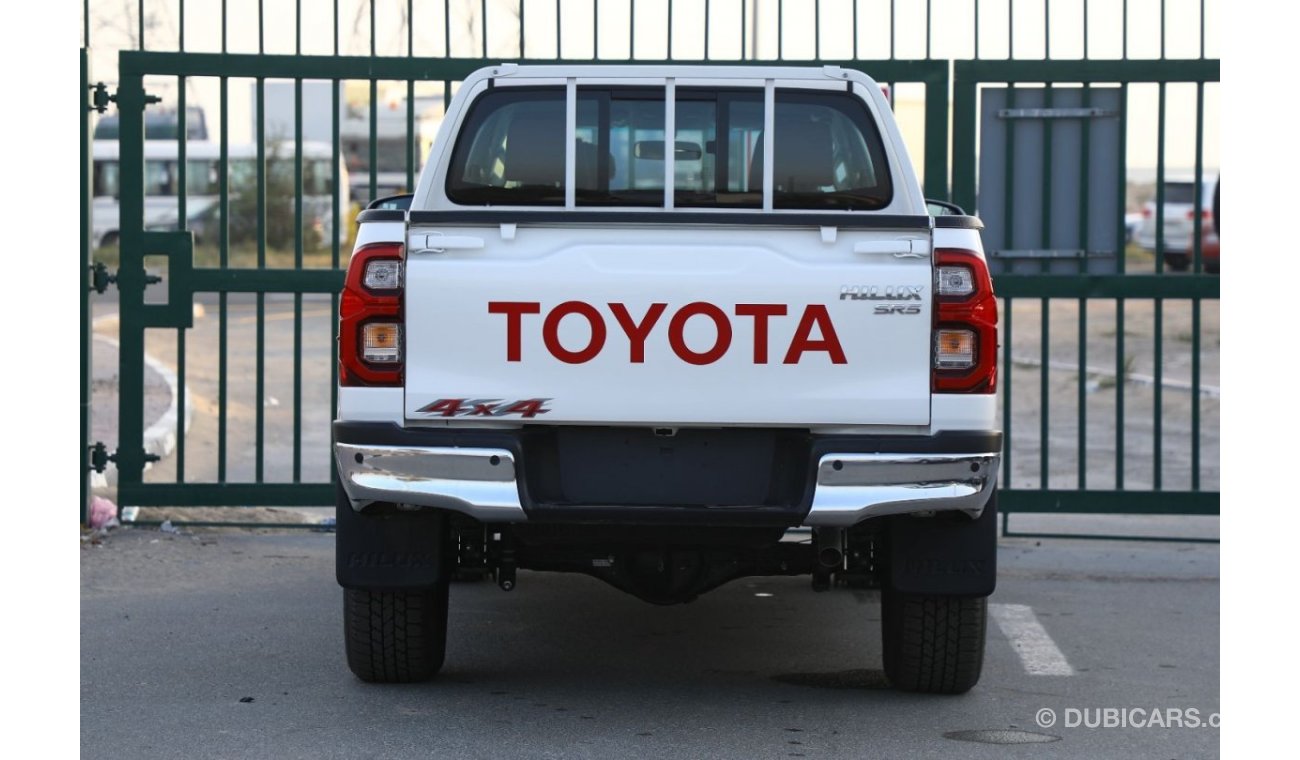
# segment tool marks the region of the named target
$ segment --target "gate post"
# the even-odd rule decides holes
[[[144,203],[144,112],[146,101],[142,76],[136,72],[128,59],[130,54],[125,51],[119,55],[119,83],[117,102],[119,111],[120,203],[120,268],[117,280],[119,292],[119,389],[118,442],[116,455],[119,507],[129,506],[132,488],[141,484],[145,461],[143,439],[144,345],[143,313],[145,280],[143,260]]]
[[[80,521],[83,526],[87,524],[89,511],[91,462],[90,457],[92,353],[91,310],[90,306],[91,272],[93,250],[92,189],[92,166],[91,95],[89,50],[83,47],[80,51],[80,83],[81,89],[80,114],[81,144],[80,165],[80,222],[81,226],[80,253],[80,361],[81,367],[80,394]]]

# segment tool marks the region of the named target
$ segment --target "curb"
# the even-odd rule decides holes
[[[160,375],[168,387],[171,398],[168,407],[160,417],[146,428],[143,435],[143,445],[145,452],[163,458],[171,454],[176,445],[179,385],[175,372],[161,361],[146,353],[144,359],[145,365]],[[115,463],[109,462],[104,473],[91,472],[91,488],[104,488],[116,485],[117,473]],[[192,423],[193,407],[190,391],[186,387],[185,400],[185,417],[183,421],[183,432],[188,432]],[[93,319],[92,331],[105,324],[118,321],[118,314],[112,313]],[[116,339],[95,333],[94,340],[103,342],[117,349],[121,346]],[[146,462],[145,471],[152,465]]]

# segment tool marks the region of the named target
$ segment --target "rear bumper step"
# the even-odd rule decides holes
[[[649,431],[618,431],[628,439],[622,448],[610,444],[611,429],[591,429],[590,435],[609,452],[607,458],[596,453],[602,448],[576,445],[565,438],[585,433],[571,429],[562,437],[547,429],[484,430],[402,428],[387,424],[339,422],[335,426],[335,452],[340,480],[355,510],[362,511],[371,503],[383,502],[456,511],[489,523],[545,522],[731,524],[850,526],[868,518],[956,510],[978,518],[994,489],[1000,458],[1001,434],[953,433],[928,437],[874,436],[815,436],[795,431],[750,431],[751,438],[770,435],[775,443],[768,449],[751,440],[752,456],[709,461],[716,470],[716,482],[701,484],[697,473],[672,460],[700,451],[701,440],[734,443],[732,431],[696,431],[673,452],[671,441],[651,442],[670,464],[668,470],[637,437]],[[627,504],[612,504],[618,487],[585,481],[586,472],[617,472],[627,486]],[[637,482],[639,465],[648,480],[682,479],[682,488],[637,501],[648,485]],[[719,490],[716,484],[769,479],[795,482],[755,490]],[[708,493],[705,503],[691,503],[693,494]],[[761,468],[769,461],[782,472],[764,472]],[[576,451],[585,456],[575,467],[571,454]]]

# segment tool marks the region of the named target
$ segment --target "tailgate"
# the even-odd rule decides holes
[[[405,336],[405,411],[407,419],[591,424],[926,425],[930,415],[931,317],[932,280],[928,230],[654,225],[540,226],[485,225],[412,227],[406,267]]]

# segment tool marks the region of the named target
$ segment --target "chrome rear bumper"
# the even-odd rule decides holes
[[[850,526],[868,518],[891,515],[938,511],[963,511],[976,518],[980,515],[995,486],[1000,457],[998,452],[971,454],[944,454],[922,453],[896,454],[829,454],[820,458],[812,507],[804,523],[810,526]]]
[[[1000,458],[999,452],[951,454],[937,453],[863,453],[825,454],[819,458],[811,506],[802,524],[809,526],[847,527],[872,517],[957,510],[978,518],[995,487]],[[528,518],[520,496],[517,462],[511,451],[501,448],[378,445],[335,443],[335,453],[342,485],[354,508],[359,511],[372,502],[393,502],[411,506],[447,509],[464,513],[483,522],[525,522]]]

